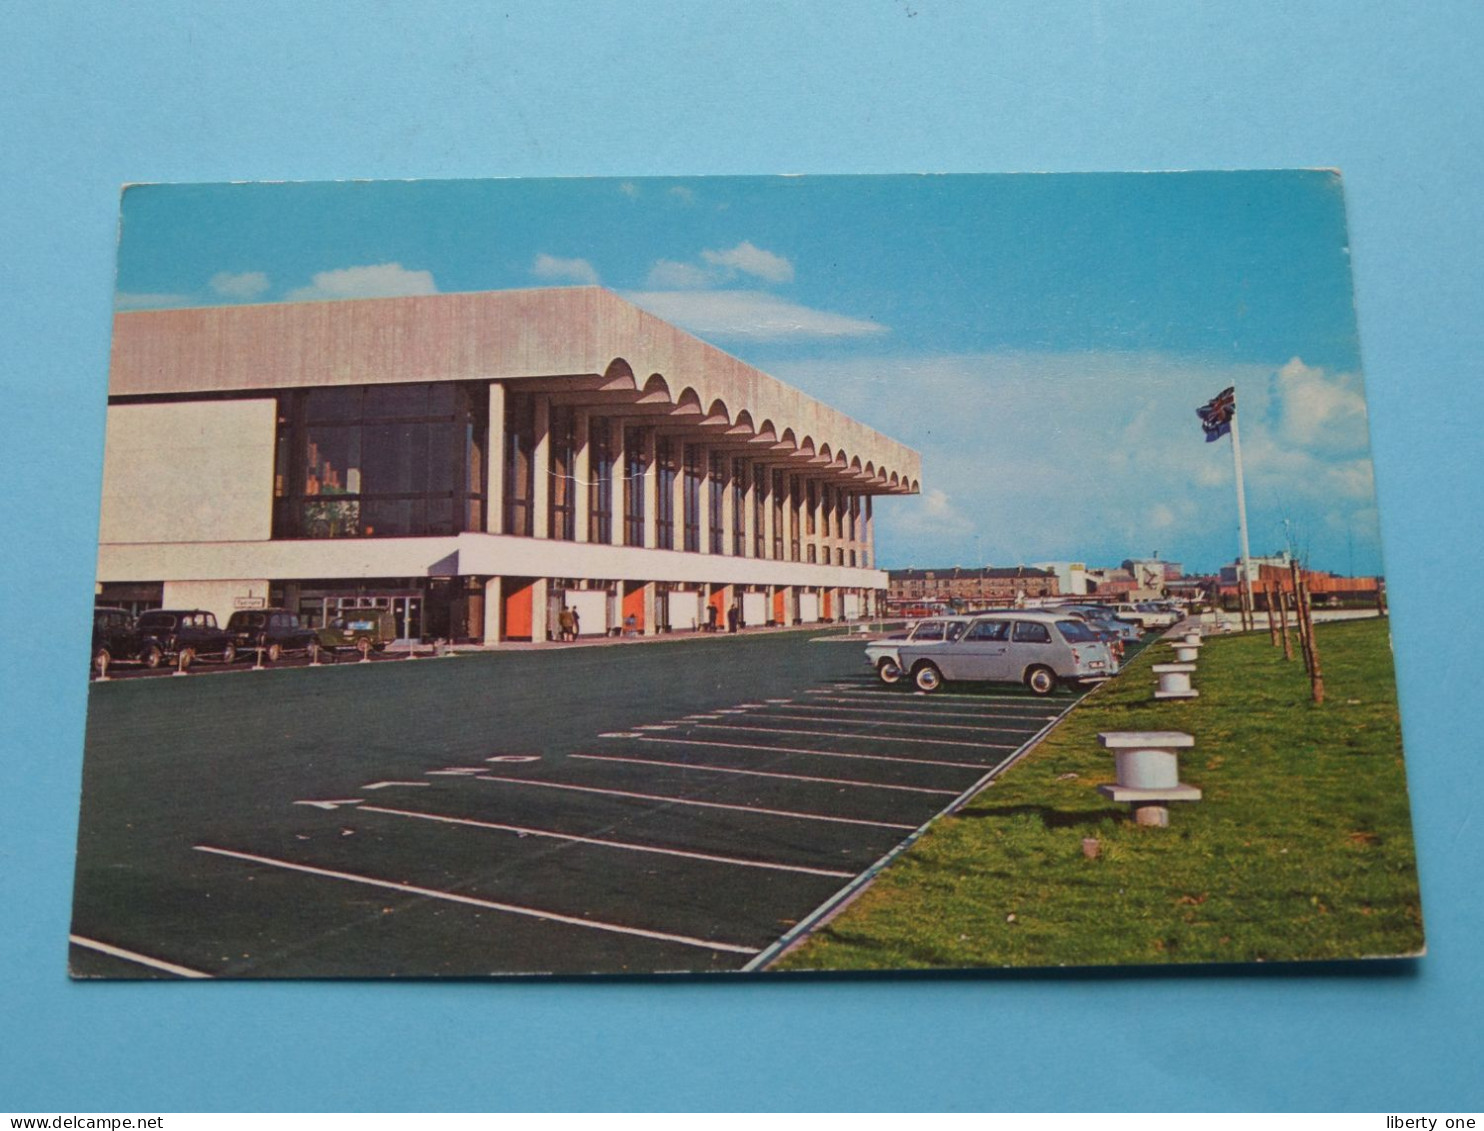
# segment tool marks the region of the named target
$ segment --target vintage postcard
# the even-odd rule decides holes
[[[1101,175],[753,177],[130,186],[123,196],[70,972],[77,978],[323,978],[952,969],[1327,960],[1420,955],[1423,943],[1340,176],[1324,171]]]

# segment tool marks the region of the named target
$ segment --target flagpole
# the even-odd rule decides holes
[[[1242,608],[1243,628],[1247,627],[1249,611],[1253,607],[1251,599],[1250,554],[1242,461],[1239,434],[1238,414],[1235,397],[1235,387],[1233,387],[1233,407],[1230,430],[1234,463],[1241,547],[1239,598]]]

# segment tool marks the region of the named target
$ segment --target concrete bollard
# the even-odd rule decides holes
[[[1191,675],[1196,669],[1195,663],[1169,663],[1152,665],[1151,669],[1158,679],[1158,687],[1154,694],[1155,699],[1195,698],[1199,696],[1199,692],[1191,687]]]
[[[1198,659],[1199,650],[1204,645],[1199,641],[1193,643],[1183,640],[1172,640],[1171,645],[1174,651],[1175,663],[1195,663]]]
[[[1186,644],[1193,644],[1199,646],[1202,642],[1202,632],[1198,629],[1185,631],[1183,639]]]
[[[1113,801],[1131,803],[1135,824],[1147,827],[1165,827],[1169,824],[1168,803],[1175,801],[1195,801],[1201,798],[1201,789],[1179,782],[1177,750],[1194,746],[1193,736],[1183,732],[1165,731],[1161,732],[1103,732],[1098,735],[1101,745],[1114,752],[1116,784],[1097,786],[1098,792]]]

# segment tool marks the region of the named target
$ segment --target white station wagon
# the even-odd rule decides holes
[[[1116,658],[1090,625],[1077,618],[1052,612],[1016,611],[963,619],[969,621],[954,641],[919,642],[910,639],[899,642],[896,655],[897,679],[882,677],[885,682],[894,682],[906,673],[921,692],[937,692],[944,682],[970,681],[1023,683],[1035,695],[1048,695],[1063,683],[1083,685],[1107,680],[1119,670]]]

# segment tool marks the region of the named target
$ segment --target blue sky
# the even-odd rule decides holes
[[[119,308],[319,299],[598,283],[922,451],[922,497],[882,500],[877,535],[881,565],[1009,565],[1061,558],[1108,564],[1154,552],[1194,569],[1212,569],[1238,552],[1230,442],[1204,443],[1193,409],[1229,384],[1237,384],[1253,553],[1295,546],[1318,568],[1370,574],[1381,567],[1340,178],[1325,171],[1247,173],[433,181],[131,187],[124,195],[118,282]]]

